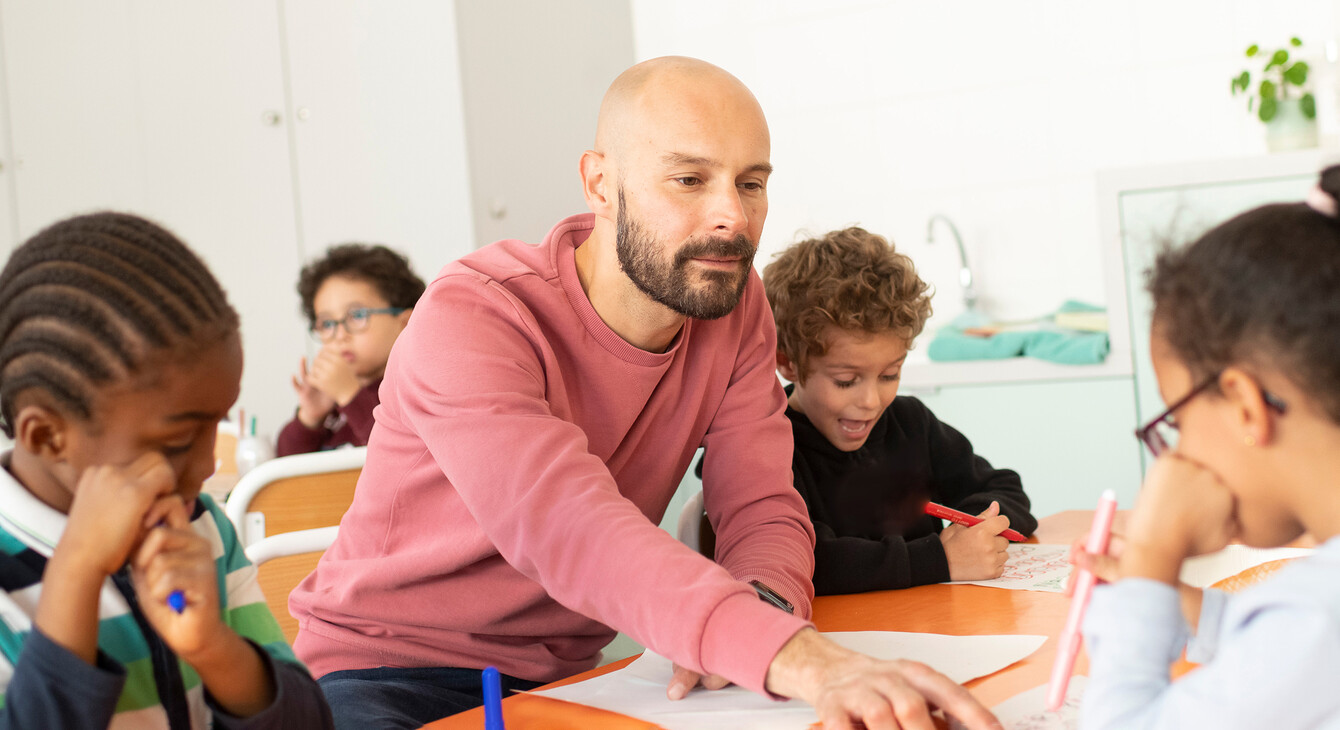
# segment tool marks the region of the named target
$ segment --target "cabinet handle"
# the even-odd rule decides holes
[[[299,121],[306,121],[311,117],[311,112],[309,108],[305,107],[299,107],[296,112],[296,116]]]
[[[263,113],[261,117],[263,124],[270,126],[278,126],[281,122],[282,118],[278,111],[268,110]]]

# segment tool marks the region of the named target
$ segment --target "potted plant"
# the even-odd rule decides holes
[[[1268,146],[1273,151],[1317,146],[1316,99],[1308,89],[1309,66],[1306,61],[1293,59],[1289,49],[1300,49],[1303,41],[1293,36],[1286,47],[1267,54],[1254,44],[1248,47],[1245,54],[1250,59],[1265,59],[1259,81],[1253,94],[1251,73],[1246,69],[1231,79],[1231,88],[1234,95],[1241,93],[1247,95],[1249,112],[1254,109],[1259,119],[1266,124]]]

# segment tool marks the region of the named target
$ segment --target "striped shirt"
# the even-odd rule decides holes
[[[275,705],[248,719],[235,718],[208,702],[201,680],[189,665],[179,662],[138,613],[127,576],[120,573],[105,579],[99,601],[98,664],[92,667],[35,631],[32,621],[38,606],[43,571],[66,525],[67,517],[36,499],[6,470],[0,467],[0,730],[21,727],[67,727],[72,719],[80,726],[120,728],[328,727],[329,714],[318,687],[292,653],[259,588],[256,568],[248,561],[229,520],[208,495],[199,495],[190,526],[210,543],[219,578],[220,616],[236,633],[261,648],[276,682],[277,697]]]

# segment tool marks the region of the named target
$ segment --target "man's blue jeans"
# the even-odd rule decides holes
[[[381,668],[339,671],[327,674],[318,680],[333,713],[337,730],[415,729],[435,720],[482,705],[481,671],[472,669],[456,668]],[[501,674],[501,681],[504,698],[513,690],[530,690],[542,684]]]

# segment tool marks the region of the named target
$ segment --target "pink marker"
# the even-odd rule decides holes
[[[1081,627],[1085,610],[1096,581],[1096,576],[1089,570],[1081,569],[1077,575],[1069,613],[1060,640],[1058,651],[1051,675],[1046,704],[1048,711],[1057,711],[1064,701],[1068,685],[1082,640]],[[1113,490],[1104,490],[1095,513],[1085,548],[1089,554],[1100,555],[1106,553],[1117,504]]]

